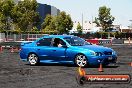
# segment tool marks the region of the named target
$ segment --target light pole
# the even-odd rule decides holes
[[[120,24],[119,27],[120,32],[122,32],[122,24]]]
[[[83,30],[83,12],[82,14],[82,32]]]
[[[132,20],[128,20],[131,22],[129,28],[130,26],[130,32],[132,28]]]

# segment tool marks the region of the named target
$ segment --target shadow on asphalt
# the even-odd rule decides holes
[[[103,66],[103,68],[118,68],[120,66]],[[83,67],[86,68],[99,68],[99,66],[86,66],[88,67]]]
[[[45,63],[47,64],[43,63],[41,63],[35,66],[56,66],[69,67],[77,67],[77,66],[69,64],[49,64]],[[103,66],[103,68],[118,68],[120,66]],[[82,67],[85,68],[99,68],[99,66],[85,66],[87,67]],[[34,65],[26,64],[24,65],[32,66]]]
[[[106,66],[103,68],[118,68],[120,66]]]
[[[56,66],[69,67],[77,67],[77,66],[69,64],[52,64],[54,63],[50,64],[44,63],[40,63],[37,65],[34,66],[51,66],[49,67]],[[33,66],[35,65],[26,64],[25,65],[29,66]]]

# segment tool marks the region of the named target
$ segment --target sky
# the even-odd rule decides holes
[[[77,21],[81,22],[82,18],[82,13],[83,15],[83,20],[86,21],[90,21],[94,20],[95,17],[98,17],[98,11],[99,7],[104,6],[104,5],[108,7],[109,8],[111,8],[111,15],[115,17],[115,19],[114,24],[117,25],[126,26],[126,27],[131,25],[132,23],[132,21],[129,20],[132,20],[132,0],[37,0],[38,3],[46,4],[51,5],[56,7],[62,11],[65,11],[68,15],[69,13],[73,21]]]

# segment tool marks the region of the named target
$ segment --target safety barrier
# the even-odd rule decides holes
[[[0,42],[11,41],[33,41],[43,36],[47,35],[49,34],[13,34],[7,35],[5,36],[4,34],[0,34]]]
[[[1,45],[0,48],[0,54],[3,50],[2,46]]]
[[[11,52],[19,51],[20,47],[20,45],[23,41],[18,41],[20,42],[16,41],[18,42],[14,41],[16,42],[10,42],[12,41],[8,42],[10,41],[6,42],[8,41],[4,42],[0,42],[0,52],[2,52],[5,48],[9,48],[10,49],[10,53]],[[25,42],[26,41],[24,41],[24,42]]]
[[[86,39],[86,41],[91,43],[94,44],[99,45],[99,40],[97,39]]]
[[[108,44],[112,44],[112,39],[86,39],[86,41],[91,43],[94,44],[99,45]]]

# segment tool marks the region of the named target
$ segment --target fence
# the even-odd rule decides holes
[[[43,36],[48,35],[46,34],[13,34],[9,33],[11,34],[0,33],[0,42],[15,42],[19,41],[17,42],[28,41],[33,41]],[[115,44],[122,44],[127,42],[130,43],[132,42],[131,39],[129,42],[128,39],[124,40],[125,39],[86,39],[87,41],[94,44],[99,44],[97,45],[102,44],[112,44],[110,43]]]
[[[0,33],[0,42],[3,42],[5,38],[5,33]]]
[[[47,34],[13,34],[5,35],[4,33],[0,33],[0,42],[7,41],[33,41],[45,35]]]
[[[20,47],[20,44],[23,42],[28,42],[33,41],[47,34],[11,34],[7,35],[3,33],[0,33],[0,53],[4,50],[2,49],[9,48],[10,50],[10,52],[14,52],[19,51]]]

